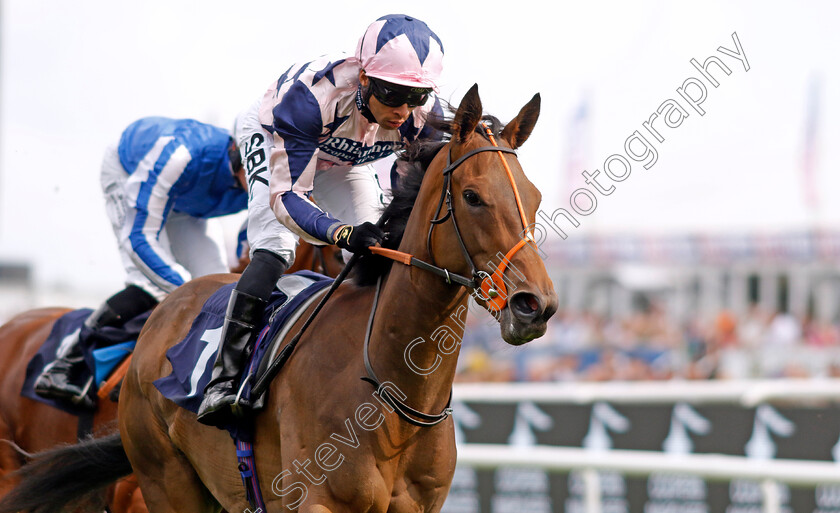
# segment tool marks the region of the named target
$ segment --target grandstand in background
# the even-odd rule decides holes
[[[830,322],[837,321],[840,316],[840,231],[803,231],[763,234],[748,233],[725,235],[715,234],[650,237],[631,235],[587,235],[554,241],[540,248],[547,253],[546,261],[559,295],[562,308],[577,311],[590,311],[611,317],[623,317],[653,300],[659,302],[671,318],[683,322],[695,315],[712,315],[724,309],[743,316],[754,303],[768,311],[780,311]]]
[[[623,381],[683,379],[730,379],[840,377],[840,231],[803,230],[790,232],[651,236],[628,234],[590,234],[546,241],[540,247],[559,298],[559,311],[549,322],[546,335],[514,351],[501,341],[495,322],[473,322],[463,340],[458,377],[459,381]]]

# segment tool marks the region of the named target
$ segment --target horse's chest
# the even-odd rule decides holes
[[[430,445],[420,445],[405,454],[398,468],[398,472],[392,488],[392,497],[388,513],[398,513],[439,511],[451,483],[455,463],[454,450],[452,456],[441,451],[431,443]]]
[[[414,513],[438,511],[447,493],[452,476],[452,469],[426,457],[419,459],[394,457],[394,459],[355,465],[352,471],[340,472],[330,478],[328,482],[333,496],[346,504],[352,504],[360,511],[367,511],[379,513]]]
[[[343,502],[354,505],[356,511],[366,511],[378,513],[422,513],[439,511],[450,485],[455,464],[454,449],[451,456],[445,454],[431,442],[409,448],[400,454],[382,454],[377,458],[372,458],[372,454],[379,454],[376,450],[369,453],[358,453],[360,460],[349,459],[345,462],[348,466],[330,477],[329,483],[333,496]]]
[[[449,486],[448,480],[440,480],[427,476],[420,478],[412,478],[405,476],[395,482],[390,503],[386,513],[412,513],[438,511],[442,504]]]

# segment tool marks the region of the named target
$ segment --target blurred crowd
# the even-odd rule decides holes
[[[679,322],[667,315],[662,306],[652,302],[645,308],[627,317],[609,318],[589,312],[559,311],[550,321],[545,335],[520,347],[509,346],[500,339],[498,324],[491,318],[473,317],[463,340],[457,381],[572,381],[699,379],[738,379],[840,377],[840,325],[797,316],[782,311],[765,311],[754,305],[742,316],[724,311]]]

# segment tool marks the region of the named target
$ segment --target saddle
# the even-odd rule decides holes
[[[126,322],[122,328],[104,327],[94,331],[83,324],[94,310],[86,308],[71,311],[58,318],[49,335],[36,354],[28,363],[21,395],[77,416],[84,416],[90,412],[67,401],[45,398],[35,393],[34,383],[47,364],[55,360],[58,348],[66,337],[79,335],[87,366],[74,377],[79,384],[90,381],[91,393],[98,394],[101,401],[122,380],[124,368],[133,350],[140,332],[151,312],[146,312]],[[210,378],[230,293],[235,283],[221,288],[207,300],[186,338],[166,352],[173,368],[171,375],[157,380],[155,384],[165,396],[185,408],[196,412],[203,396],[204,387]],[[250,369],[243,378],[244,385],[242,393],[249,394],[255,377],[264,371],[273,354],[279,350],[275,347],[283,337],[283,326],[298,319],[294,312],[312,301],[312,296],[331,284],[333,279],[311,271],[300,271],[294,274],[284,275],[279,279],[266,308],[263,328],[253,350]],[[262,405],[261,398],[251,398],[256,410]]]
[[[166,355],[172,366],[172,373],[153,382],[156,387],[167,399],[196,414],[203,397],[204,388],[211,378],[212,370],[219,344],[229,297],[235,284],[229,284],[222,287],[208,298],[184,339],[169,349]],[[264,326],[255,343],[247,370],[242,377],[239,394],[250,400],[254,410],[260,409],[263,403],[262,397],[250,397],[250,391],[258,376],[264,371],[290,326],[296,322],[308,306],[319,299],[323,291],[334,282],[332,278],[310,271],[300,271],[281,276],[270,298],[264,317]],[[229,430],[234,431],[237,426],[231,426]]]
[[[21,393],[22,396],[48,404],[58,409],[77,416],[87,411],[69,402],[41,397],[34,390],[34,383],[46,365],[55,360],[58,349],[64,339],[73,336],[79,336],[81,346],[85,354],[86,367],[81,369],[75,378],[78,383],[90,382],[91,392],[95,393],[103,387],[108,377],[121,362],[125,361],[132,352],[140,331],[151,312],[146,312],[128,321],[121,328],[104,327],[94,331],[83,324],[94,310],[85,308],[71,311],[57,319],[50,333],[41,347],[28,364]]]

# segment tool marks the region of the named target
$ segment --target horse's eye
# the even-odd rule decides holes
[[[478,194],[471,190],[466,190],[463,192],[463,196],[468,205],[473,206],[478,206],[482,204],[481,198],[478,195]]]

